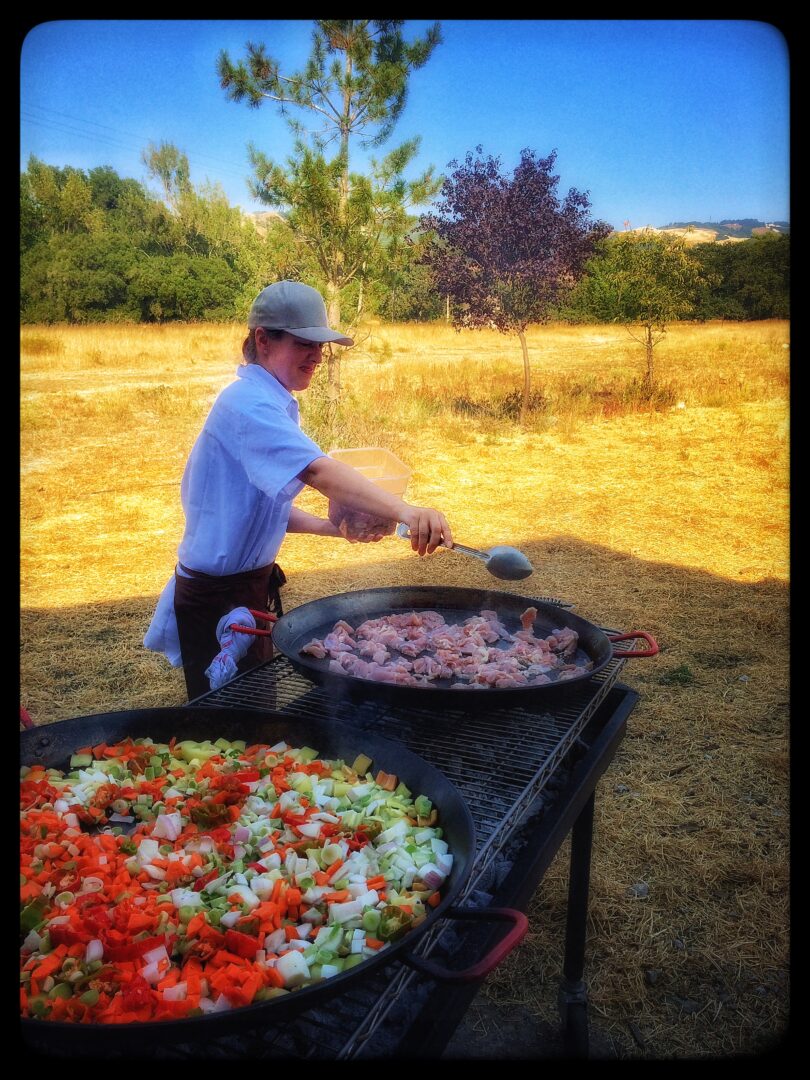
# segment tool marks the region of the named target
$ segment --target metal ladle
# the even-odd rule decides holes
[[[500,579],[507,580],[518,580],[525,579],[533,573],[534,568],[526,556],[517,549],[507,546],[496,546],[488,551],[483,551],[453,542],[452,546],[446,545],[451,550],[463,553],[479,559],[484,562],[489,573]],[[400,523],[397,527],[397,535],[404,539],[410,540],[410,532],[407,525]]]

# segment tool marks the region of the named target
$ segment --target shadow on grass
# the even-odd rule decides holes
[[[647,630],[658,640],[662,653],[653,659],[628,661],[622,677],[643,693],[662,688],[669,694],[716,689],[721,696],[731,682],[747,691],[749,707],[774,708],[774,695],[787,704],[788,583],[769,579],[752,583],[731,580],[703,571],[644,560],[562,535],[540,541],[528,539],[514,542],[531,560],[536,572],[523,582],[501,582],[491,576],[477,560],[444,550],[422,560],[415,555],[388,561],[365,562],[359,546],[355,563],[298,572],[281,558],[289,580],[283,594],[286,610],[321,597],[365,589],[407,585],[482,588],[530,597],[554,597],[574,604],[576,613],[595,624],[624,630]],[[57,609],[22,609],[20,698],[37,724],[97,712],[184,704],[186,699],[183,675],[161,656],[144,650],[142,641],[158,597],[154,595]],[[767,687],[758,686],[759,675],[767,679]]]

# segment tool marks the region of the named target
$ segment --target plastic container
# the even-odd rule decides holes
[[[399,496],[404,495],[413,472],[391,452],[382,448],[367,447],[351,449],[336,449],[329,451],[328,456],[353,467],[386,491]]]

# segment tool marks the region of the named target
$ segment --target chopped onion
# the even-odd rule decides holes
[[[162,976],[157,963],[151,963],[142,969],[140,973],[145,980],[151,984],[154,985],[161,980]]]
[[[168,959],[168,954],[165,945],[160,945],[143,954],[142,958],[147,964],[156,963],[162,959]]]
[[[53,805],[56,812],[60,813],[64,813],[69,809],[69,804],[66,800],[62,799],[55,800]]]
[[[241,910],[236,910],[234,911],[229,911],[223,914],[220,919],[220,924],[228,928],[233,928],[238,921],[242,918],[242,914]]]
[[[37,951],[41,945],[42,939],[40,935],[35,930],[31,930],[26,937],[21,947],[21,951],[25,953],[31,953]],[[65,917],[63,921],[70,921],[69,917]]]
[[[320,820],[324,820],[329,816],[319,815],[313,815],[313,820],[312,822],[306,823],[296,826],[296,828],[301,835],[306,838],[313,839],[317,838],[320,834],[321,830],[321,826],[319,821],[314,820],[317,816]]]
[[[169,1001],[174,1001],[185,1000],[187,993],[187,982],[177,982],[174,986],[168,987],[163,990],[163,999]]]
[[[238,825],[234,831],[233,836],[234,841],[240,844],[244,843],[250,839],[251,835],[250,829],[243,825]]]
[[[436,865],[430,863],[426,863],[418,870],[418,875],[425,884],[432,889],[438,889],[444,881],[446,876]]]
[[[156,819],[152,832],[153,836],[167,839],[173,841],[178,838],[182,830],[182,820],[179,811],[167,814],[160,813]]]
[[[102,959],[104,951],[104,946],[102,942],[96,938],[87,943],[85,951],[85,962],[88,963]]]
[[[265,937],[265,949],[275,953],[279,948],[283,946],[286,940],[286,934],[283,928],[274,931]]]
[[[436,859],[436,864],[440,871],[446,875],[449,874],[453,864],[453,855],[447,852],[437,854]]]
[[[159,846],[158,841],[151,838],[145,837],[141,841],[138,847],[136,858],[138,863],[141,868],[152,861],[159,853]]]
[[[202,897],[199,892],[184,888],[172,889],[169,894],[173,904],[177,908],[184,907],[201,907],[203,903]]]

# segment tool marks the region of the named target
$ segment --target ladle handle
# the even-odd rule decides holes
[[[454,542],[451,546],[443,542],[441,546],[448,548],[450,550],[458,551],[478,558],[486,562],[490,557],[488,553]],[[404,523],[398,523],[396,532],[399,537],[407,540],[411,539],[409,527]]]
[[[486,562],[490,557],[488,553],[454,542],[450,550],[458,551],[478,558]]]

